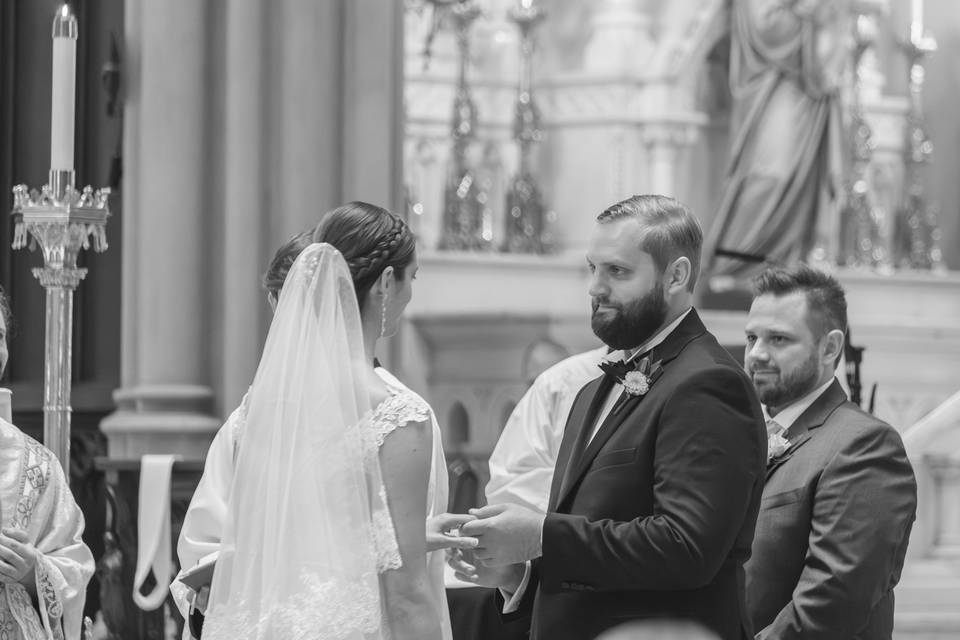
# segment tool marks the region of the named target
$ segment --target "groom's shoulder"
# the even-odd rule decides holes
[[[704,367],[727,369],[743,373],[743,366],[736,360],[728,349],[722,345],[710,331],[705,331],[700,335],[693,339],[680,354],[680,358],[697,362]]]

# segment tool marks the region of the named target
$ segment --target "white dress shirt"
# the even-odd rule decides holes
[[[690,313],[691,308],[690,307],[655,335],[635,349],[628,351],[614,351],[606,359],[613,362],[622,361],[631,362],[639,355],[647,352],[663,343],[665,340]],[[618,382],[611,389],[593,427],[588,444],[592,440],[622,394],[624,388],[622,384]]]
[[[570,409],[579,390],[589,382],[602,374],[598,366],[608,351],[606,346],[568,357],[540,374],[518,403],[508,419],[489,460],[490,479],[485,490],[488,504],[508,503],[519,504],[545,514],[560,445]]]

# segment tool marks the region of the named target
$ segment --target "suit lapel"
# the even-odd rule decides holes
[[[791,444],[785,453],[768,463],[766,476],[768,480],[774,471],[784,464],[790,458],[812,437],[814,430],[822,426],[837,407],[848,400],[845,392],[836,379],[833,383],[802,413],[786,432],[785,437]]]
[[[646,396],[631,396],[623,399],[624,391],[618,402],[625,402],[618,412],[612,411],[607,415],[596,434],[576,460],[572,455],[566,465],[563,483],[560,486],[556,502],[551,505],[555,508],[564,501],[580,479],[587,471],[591,463],[605,444],[634,412]],[[676,358],[687,344],[704,333],[706,329],[695,310],[691,309],[685,318],[665,340],[651,351],[651,360],[660,362],[661,367],[666,367],[670,361]],[[610,381],[599,389],[581,428],[588,431],[583,435],[584,443],[614,382]],[[610,379],[605,376],[604,380]]]
[[[566,423],[552,483],[548,510],[553,510],[558,502],[557,496],[565,490],[570,480],[571,470],[576,467],[576,462],[583,450],[582,446],[594,423],[606,397],[615,382],[608,376],[601,376],[586,385],[571,410]]]

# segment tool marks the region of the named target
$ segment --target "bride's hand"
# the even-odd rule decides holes
[[[472,537],[460,536],[457,529],[464,524],[475,519],[473,515],[444,513],[426,519],[426,548],[427,552],[448,548],[459,549],[471,549],[477,546],[478,540]]]

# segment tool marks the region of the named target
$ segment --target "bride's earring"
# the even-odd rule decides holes
[[[381,318],[380,337],[384,337],[386,329],[386,317],[387,301],[387,297],[386,293],[383,293],[381,301]]]

